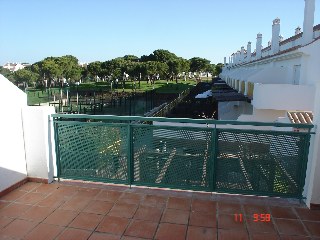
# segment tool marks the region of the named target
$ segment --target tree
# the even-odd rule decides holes
[[[78,59],[75,57],[71,55],[68,55],[60,57],[57,60],[58,65],[59,65],[62,77],[64,77],[67,81],[71,81],[75,80],[76,81],[80,79],[81,77],[81,68],[78,63]]]
[[[0,74],[1,74],[5,77],[12,82],[15,82],[15,78],[14,73],[10,71],[10,70],[6,68],[0,67]]]
[[[218,63],[215,68],[216,74],[217,75],[219,75],[222,71],[222,67],[223,69],[224,64],[220,63]]]
[[[81,68],[81,81],[84,82],[88,81],[89,73],[86,66],[82,67]]]
[[[94,62],[90,62],[92,63],[88,64],[87,68],[89,73],[93,76],[94,80],[97,81],[97,78],[101,72],[101,63],[100,61],[96,61]]]
[[[184,72],[185,73],[187,73],[188,72],[190,67],[189,62],[188,60],[181,58],[177,58],[169,61],[168,62],[169,71],[171,75],[172,79],[175,79],[177,83],[178,81],[178,75]]]
[[[195,57],[190,59],[190,68],[191,72],[201,72],[206,70],[206,68],[207,70],[210,64],[210,61],[204,58]]]
[[[126,55],[122,58],[126,61],[138,62],[139,60],[139,58],[137,56],[133,55]]]
[[[23,83],[25,86],[26,87],[30,84],[36,85],[35,84],[37,80],[38,80],[39,76],[38,74],[26,69],[22,69],[18,70],[14,73],[15,77],[17,83]]]
[[[164,63],[174,59],[178,58],[175,54],[170,52],[171,51],[160,49],[156,50],[150,55],[150,57],[152,60],[153,61],[161,62]]]
[[[46,86],[51,86],[55,80],[59,79],[62,75],[62,71],[58,63],[57,62],[58,59],[54,57],[49,57],[45,59],[44,59],[40,65],[40,66],[42,70],[39,70],[44,73],[43,79],[45,80],[49,80],[48,85]]]

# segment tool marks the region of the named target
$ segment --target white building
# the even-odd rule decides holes
[[[252,115],[241,115],[237,120],[250,121],[259,121],[270,122],[274,121],[285,122],[293,121],[291,112],[297,112],[305,116],[303,112],[312,112],[316,134],[312,137],[311,141],[305,191],[308,205],[313,204],[320,206],[320,174],[315,174],[320,172],[320,134],[318,129],[320,124],[320,24],[314,26],[315,0],[305,0],[303,31],[299,27],[295,29],[293,37],[283,40],[280,34],[280,19],[276,18],[273,22],[272,29],[272,38],[270,46],[262,48],[262,33],[257,33],[256,48],[252,53],[251,42],[248,42],[246,52],[242,46],[241,50],[231,54],[229,58],[229,64],[226,63],[220,76],[230,86],[252,99],[253,112]]]
[[[14,72],[18,70],[22,69],[29,65],[29,64],[12,63],[5,63],[7,64],[3,65],[3,68],[5,68],[13,72]]]

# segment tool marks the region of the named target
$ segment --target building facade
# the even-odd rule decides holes
[[[320,135],[316,127],[320,125],[320,24],[314,26],[315,0],[305,0],[304,19],[302,32],[300,27],[296,28],[293,36],[284,40],[280,33],[280,18],[273,19],[272,30],[272,39],[269,45],[263,49],[262,44],[262,34],[258,32],[256,42],[256,48],[252,53],[252,43],[248,42],[246,51],[243,46],[237,53],[232,53],[227,64],[225,59],[225,65],[220,76],[227,84],[237,90],[251,99],[251,103],[253,107],[253,113],[250,115],[241,115],[237,120],[250,121],[279,122],[293,122],[292,112],[296,112],[303,116],[307,113],[312,113],[315,134],[312,138],[309,154],[309,158],[306,182],[304,190],[304,195],[309,206],[313,204],[320,204],[320,173],[320,150]]]

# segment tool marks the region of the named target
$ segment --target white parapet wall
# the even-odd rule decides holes
[[[19,89],[2,75],[0,75],[0,98],[1,106],[0,129],[0,192],[8,188],[18,182],[26,178],[27,175],[25,158],[24,137],[22,118],[22,108],[27,107],[27,97],[25,93]]]
[[[52,121],[50,119],[51,114],[55,113],[54,107],[44,106],[39,107],[27,107],[23,109],[23,115],[24,135],[25,143],[26,159],[27,173],[28,177],[36,178],[44,180],[48,180],[48,182],[52,182],[53,180],[55,160],[54,142]]]
[[[308,165],[306,175],[306,180],[304,190],[304,196],[306,196],[306,202],[309,207],[312,205],[320,206],[320,173],[319,175],[320,169],[320,134],[319,130],[320,124],[320,80],[315,86],[316,91],[315,98],[315,102],[314,119],[313,123],[315,126],[314,130],[315,134],[311,136],[311,140],[310,144],[309,153]]]
[[[54,107],[27,107],[27,95],[8,80],[4,76],[0,75],[0,101],[2,104],[2,114],[0,120],[0,192],[4,191],[17,183],[26,179],[27,177],[39,179],[43,182],[51,182],[53,179],[55,164],[55,147],[53,139],[53,134],[52,121],[50,121],[50,115],[55,112]]]

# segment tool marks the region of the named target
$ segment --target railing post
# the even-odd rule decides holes
[[[127,134],[128,150],[127,154],[128,158],[127,160],[128,168],[127,166],[128,174],[128,184],[130,185],[130,189],[132,184],[134,179],[133,180],[134,172],[134,167],[133,150],[133,142],[132,129],[132,125],[129,123],[127,126]]]
[[[310,130],[309,128],[308,133],[304,138],[303,151],[303,155],[302,160],[300,164],[300,171],[301,169],[299,176],[300,176],[299,183],[300,201],[302,201],[303,196],[303,192],[305,181],[307,166],[309,152],[310,142],[311,135],[310,134]]]
[[[209,187],[211,192],[214,192],[216,189],[216,169],[217,163],[216,165],[217,160],[218,148],[218,136],[217,131],[216,124],[214,124],[214,127],[211,132],[211,148],[212,150],[210,158],[211,166],[209,167],[211,167],[210,171],[212,175],[211,176],[209,179]]]
[[[55,121],[53,122],[54,130],[54,138],[55,144],[56,158],[57,174],[58,181],[60,181],[61,174],[61,170],[60,155],[59,143],[58,130],[58,124],[54,117],[53,120]]]

